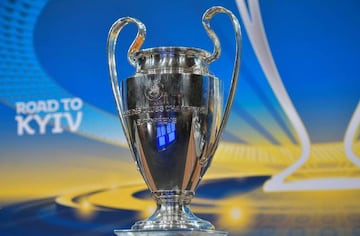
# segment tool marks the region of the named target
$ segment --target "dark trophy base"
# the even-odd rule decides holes
[[[176,229],[172,230],[168,229],[160,230],[135,230],[129,229],[131,230],[116,230],[114,231],[115,235],[120,236],[210,236],[227,236],[228,234],[229,233],[223,231],[207,230],[195,230],[183,229],[185,230],[180,229]]]

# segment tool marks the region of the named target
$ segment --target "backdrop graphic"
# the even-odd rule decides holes
[[[256,0],[218,1],[157,1],[43,0],[2,0],[0,7],[0,235],[111,235],[114,228],[129,228],[134,221],[148,217],[155,206],[132,161],[117,115],[107,70],[106,45],[107,33],[112,23],[121,16],[137,17],[146,25],[148,32],[143,48],[162,46],[188,46],[211,50],[213,46],[201,24],[201,16],[206,9],[214,5],[222,5],[234,12],[242,24],[243,42],[241,72],[233,109],[224,135],[212,165],[191,206],[196,214],[215,223],[217,228],[230,231],[231,235],[360,235],[360,115],[359,96],[360,14],[360,4],[356,1],[309,1]],[[211,22],[222,43],[222,54],[219,60],[210,65],[211,70],[229,86],[234,54],[234,36],[231,24],[226,16],[218,15]],[[125,78],[135,72],[126,59],[126,52],[136,33],[136,27],[128,25],[119,36],[117,58],[119,78]]]

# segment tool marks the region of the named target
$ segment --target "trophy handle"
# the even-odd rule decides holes
[[[111,27],[109,31],[107,43],[107,53],[109,70],[110,74],[111,84],[117,107],[118,113],[123,127],[125,131],[125,136],[129,142],[129,135],[124,127],[122,111],[123,111],[123,105],[122,98],[120,92],[117,74],[116,67],[115,54],[116,44],[118,36],[121,31],[126,25],[130,23],[134,23],[138,26],[138,30],[137,34],[128,51],[128,61],[135,67],[135,61],[134,57],[135,53],[139,51],[145,39],[146,33],[146,28],[144,24],[138,20],[134,18],[128,17],[124,17],[117,20]],[[129,149],[132,149],[131,144]]]
[[[214,141],[214,145],[210,148],[208,153],[207,158],[213,156],[216,150],[220,139],[230,114],[230,112],[233,102],[237,85],[240,66],[241,56],[240,58],[241,51],[242,39],[240,25],[237,19],[233,13],[227,9],[223,7],[219,6],[215,6],[208,9],[204,14],[202,19],[202,23],[208,35],[212,40],[214,44],[213,52],[210,56],[206,58],[207,63],[210,63],[219,58],[221,53],[221,49],[220,42],[214,31],[210,28],[210,21],[215,14],[220,13],[224,13],[230,17],[235,33],[236,48],[234,61],[234,65],[231,82],[230,89],[227,99],[226,105],[221,123],[218,131]]]

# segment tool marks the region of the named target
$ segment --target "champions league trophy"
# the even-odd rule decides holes
[[[154,214],[145,220],[137,222],[128,230],[115,230],[115,234],[120,235],[227,235],[226,232],[216,231],[212,224],[195,216],[188,207],[199,183],[209,166],[216,150],[222,133],[227,122],[234,97],[239,73],[241,38],[240,25],[232,12],[222,7],[212,7],[204,13],[202,22],[209,36],[214,41],[214,50],[212,54],[201,49],[182,47],[161,47],[139,50],[145,39],[146,27],[139,20],[129,17],[120,18],[114,23],[109,32],[107,49],[110,74],[112,86],[120,119],[131,151],[138,169],[143,177],[157,204],[157,208]],[[219,57],[221,50],[219,41],[214,31],[210,27],[209,20],[218,13],[224,13],[229,16],[235,29],[236,43],[235,61],[229,93],[224,111],[222,106],[223,100],[222,81],[213,75],[208,69],[208,65]],[[136,73],[132,76],[118,82],[116,70],[115,55],[116,42],[120,32],[128,23],[135,23],[138,27],[138,33],[128,52],[128,59],[131,64],[136,67]]]

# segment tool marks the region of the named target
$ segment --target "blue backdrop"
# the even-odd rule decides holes
[[[153,204],[132,162],[117,114],[109,80],[106,49],[107,32],[119,17],[130,16],[140,19],[147,26],[147,36],[143,48],[162,46],[188,46],[212,51],[213,46],[201,24],[201,15],[212,5],[222,5],[234,12],[242,25],[243,43],[242,60],[238,88],[229,122],[213,164],[194,201],[194,212],[213,221],[218,228],[228,230],[233,234],[256,235],[268,234],[281,235],[360,235],[360,207],[358,200],[360,185],[360,111],[358,105],[360,97],[360,30],[360,2],[353,0],[343,1],[329,0],[285,1],[281,0],[193,1],[134,0],[130,1],[101,0],[2,0],[0,7],[0,235],[53,235],[76,234],[109,235],[114,228],[128,228],[135,221],[149,215]],[[225,82],[226,95],[230,83],[234,54],[234,35],[231,23],[225,15],[216,15],[211,23],[221,42],[222,54],[219,60],[210,65],[211,71]],[[127,63],[127,51],[137,31],[135,25],[130,25],[121,32],[118,42],[117,61],[119,78],[126,78],[134,73],[134,68]]]

